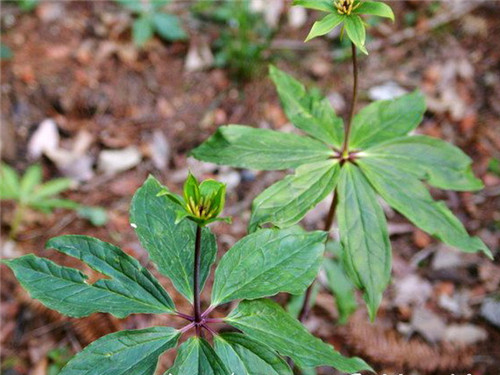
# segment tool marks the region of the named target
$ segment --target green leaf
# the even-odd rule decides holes
[[[38,187],[34,192],[30,200],[37,200],[50,197],[58,194],[70,188],[72,184],[72,180],[67,178],[57,178],[49,181]]]
[[[390,6],[386,4],[381,2],[367,1],[362,1],[359,6],[352,12],[355,14],[373,15],[376,16],[388,18],[394,21],[394,14]]]
[[[153,375],[156,369],[159,356],[167,350],[175,347],[181,332],[169,327],[152,327],[141,330],[126,330],[107,335],[90,344],[74,357],[62,370],[58,375],[105,375],[109,374],[116,375]]]
[[[316,37],[324,35],[328,33],[343,22],[346,18],[350,18],[342,15],[335,11],[334,13],[329,14],[320,20],[315,22],[312,27],[305,41],[306,42]]]
[[[439,139],[421,135],[416,136],[407,136],[391,140],[375,146],[363,152],[363,157],[370,158],[381,159],[392,164],[394,168],[409,173],[418,178],[425,180],[431,185],[442,189],[446,189],[462,191],[479,190],[483,187],[481,180],[477,179],[474,175],[471,168],[472,160],[458,148],[450,144]]]
[[[293,294],[300,294],[310,285],[316,276],[320,266],[324,250],[324,243],[327,233],[318,231],[307,233],[291,228],[287,230],[262,229],[241,239],[223,256],[216,270],[212,296],[212,305],[217,305],[237,299],[253,299],[276,294],[280,292],[287,292]]]
[[[171,41],[183,40],[187,39],[187,35],[181,26],[179,18],[173,15],[162,13],[155,13],[153,16],[153,23],[156,30],[159,35],[166,40]]]
[[[0,199],[16,199],[19,197],[20,189],[20,181],[19,176],[15,170],[11,167],[4,163],[0,163]]]
[[[38,4],[38,0],[18,0],[18,3],[21,10],[28,12],[34,10]]]
[[[193,298],[193,270],[196,224],[190,220],[186,220],[176,223],[176,213],[179,207],[166,196],[157,196],[164,188],[154,177],[150,176],[143,185],[135,194],[132,200],[130,215],[131,222],[142,245],[148,252],[152,260],[162,274],[170,278],[175,288],[191,302]],[[215,238],[208,228],[203,228],[202,235],[200,279],[200,287],[203,288],[216,255],[216,243]]]
[[[418,227],[448,244],[458,248],[465,252],[473,252],[482,251],[491,258],[491,252],[483,242],[477,237],[470,237],[462,224],[446,206],[443,202],[434,201],[424,185],[414,176],[396,168],[387,161],[379,159],[362,158],[358,160],[358,164],[367,178],[377,191],[388,204],[405,216]]]
[[[287,227],[293,225],[301,220],[304,216],[330,193],[332,192],[337,182],[340,168],[337,160],[329,160],[312,164],[302,165],[296,170],[294,175],[290,175],[272,185],[256,197],[253,203],[252,214],[249,225],[249,231],[253,232],[261,225],[267,223],[271,223],[278,227]]]
[[[327,98],[319,98],[306,90],[306,88],[296,79],[272,65],[270,67],[270,76],[276,86],[284,111],[291,122],[298,128],[321,141],[339,147],[341,146],[343,138],[343,120],[339,117],[337,117]]]
[[[292,371],[285,361],[274,351],[264,344],[239,333],[224,333],[218,336],[215,336],[214,340],[216,353],[228,367],[233,374],[244,375],[293,375]]]
[[[294,6],[300,6],[311,9],[323,11],[328,12],[336,12],[336,10],[334,6],[333,5],[333,1],[329,0],[294,0],[292,4]]]
[[[303,304],[305,303],[306,291],[300,295],[291,295],[287,302],[286,306],[286,310],[289,314],[295,318],[298,318],[303,308]],[[312,290],[310,294],[308,305],[309,308],[312,309],[316,302],[317,296],[319,292],[320,287],[319,283],[312,283]]]
[[[40,165],[31,165],[26,171],[21,179],[20,184],[20,196],[23,201],[29,201],[34,189],[37,185],[41,184],[42,180],[42,170]]]
[[[365,107],[354,117],[351,138],[349,143],[351,148],[360,149],[366,148],[385,141],[403,136],[416,128],[422,120],[426,108],[424,96],[418,91],[390,100],[376,101]]]
[[[143,5],[142,0],[114,0],[119,4],[135,13],[139,13],[143,11]]]
[[[342,258],[343,249],[340,243],[331,241],[327,246],[327,248],[332,247],[331,243],[335,245],[335,259],[325,258],[323,265],[327,278],[328,286],[335,297],[339,318],[338,322],[341,324],[345,324],[352,313],[356,311],[357,307],[355,292],[355,288],[353,284],[346,274],[339,259]]]
[[[138,301],[142,301],[143,304],[155,306],[162,311],[170,311],[174,309],[174,305],[168,294],[156,279],[151,274],[148,270],[141,266],[139,262],[134,258],[130,256],[114,245],[104,242],[92,237],[77,235],[63,235],[65,236],[55,237],[47,241],[46,248],[52,248],[69,256],[79,259],[88,265],[93,269],[111,278],[111,279],[101,279],[92,285],[96,287],[107,289],[117,294],[122,294]]]
[[[121,318],[133,313],[168,313],[173,311],[173,304],[166,305],[163,301],[153,300],[149,292],[144,296],[136,298],[132,293],[141,288],[134,284],[131,292],[125,289],[119,281],[102,279],[93,284],[88,284],[86,275],[76,269],[60,266],[44,258],[35,257],[32,253],[15,259],[2,261],[10,267],[22,286],[29,292],[31,297],[38,300],[47,307],[68,316],[75,317],[84,317],[96,312],[107,312]]]
[[[62,199],[53,198],[49,199],[45,199],[34,201],[30,201],[26,203],[32,208],[44,212],[50,212],[57,208],[61,208],[66,209],[75,210],[81,207],[79,203],[68,199]]]
[[[345,16],[344,20],[345,30],[349,38],[363,53],[368,54],[368,53],[365,47],[366,32],[365,27],[362,20],[359,16],[355,15]]]
[[[12,59],[13,55],[13,53],[11,49],[6,45],[2,43],[0,43],[0,60],[2,60],[6,61]]]
[[[230,371],[222,361],[208,342],[201,338],[195,337],[191,337],[188,341],[184,342],[178,349],[178,354],[173,367],[168,370],[164,375],[231,375]]]
[[[190,172],[189,172],[186,180],[183,186],[183,195],[184,201],[187,205],[191,199],[192,200],[196,203],[200,202],[201,195],[199,187],[199,183],[194,175]]]
[[[149,0],[154,10],[156,10],[160,9],[165,6],[171,2],[171,0]]]
[[[325,160],[333,156],[333,151],[326,145],[316,140],[307,137],[265,129],[257,129],[247,126],[233,125],[219,127],[216,133],[189,154],[199,160],[241,168],[245,168],[261,170],[278,170],[298,167],[304,164]]]
[[[373,321],[382,298],[382,295],[390,280],[391,270],[391,247],[384,213],[371,186],[359,169],[351,163],[346,163],[342,169],[338,187],[339,201],[338,199],[337,216],[341,242],[343,246],[343,265],[349,277],[358,287],[364,291],[364,297],[367,304],[371,320]]]
[[[86,219],[94,226],[104,226],[108,221],[108,215],[105,209],[101,207],[84,206],[80,206],[77,211],[78,217]]]
[[[331,366],[342,372],[352,373],[364,370],[373,370],[362,359],[354,357],[350,358],[344,357],[331,346],[310,334],[303,325],[284,310],[275,302],[268,299],[262,299],[253,301],[242,301],[236,309],[232,311],[225,321],[242,331],[251,338],[264,343],[281,354],[290,357],[298,366],[303,368],[323,366]]]
[[[150,16],[145,14],[134,20],[132,28],[132,35],[134,43],[136,46],[140,47],[144,46],[147,41],[151,39],[154,33],[153,25],[152,20]]]

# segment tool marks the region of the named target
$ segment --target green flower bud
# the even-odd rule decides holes
[[[157,195],[165,195],[171,199],[174,203],[178,204],[180,209],[177,213],[177,223],[187,217],[202,226],[203,226],[215,221],[229,221],[229,218],[217,218],[224,208],[225,200],[226,185],[222,183],[212,179],[203,180],[200,184],[197,180],[190,172],[183,188],[183,198],[166,190],[162,191]]]
[[[344,15],[349,15],[351,14],[353,10],[357,9],[360,5],[361,3],[358,1],[356,5],[356,0],[336,0],[335,2],[334,0],[334,5],[337,10],[338,13]]]

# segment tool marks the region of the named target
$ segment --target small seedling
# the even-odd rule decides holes
[[[187,35],[181,25],[180,19],[174,15],[166,13],[161,10],[172,0],[114,0],[132,12],[136,17],[133,22],[132,29],[132,35],[134,43],[139,47],[144,46],[146,42],[152,38],[155,33],[163,39],[167,41],[175,41],[187,39]]]
[[[226,0],[219,4],[202,1],[197,4],[194,11],[201,17],[214,22],[222,27],[219,38],[214,42],[215,56],[215,66],[223,68],[227,68],[235,78],[243,80],[249,79],[259,71],[266,60],[265,54],[269,47],[273,33],[272,28],[266,23],[262,14],[251,10],[249,0]]]
[[[156,278],[136,260],[115,246],[91,237],[75,235],[67,235],[50,239],[45,246],[80,260],[104,276],[94,283],[89,283],[86,275],[77,269],[64,267],[32,254],[2,262],[10,267],[23,287],[44,305],[72,317],[83,317],[96,312],[110,313],[120,318],[133,314],[170,314],[186,320],[186,325],[180,329],[164,326],[122,331],[105,336],[92,343],[68,362],[58,375],[100,375],[104,374],[123,375],[137,374],[154,375],[159,355],[168,350],[177,347],[180,337],[192,329],[196,333],[177,348],[176,361],[166,374],[179,375],[211,374],[216,375],[244,374],[292,375],[292,370],[282,356],[288,357],[305,369],[328,365],[348,374],[371,369],[362,359],[344,357],[331,346],[310,334],[305,327],[275,302],[265,298],[281,292],[300,294],[312,283],[322,263],[326,233],[319,231],[307,233],[299,228],[278,229],[263,229],[242,238],[223,256],[216,267],[210,303],[207,307],[202,306],[200,296],[216,257],[217,249],[215,237],[207,225],[215,220],[228,220],[219,217],[224,205],[225,186],[214,180],[206,180],[200,183],[190,174],[184,186],[183,197],[173,194],[151,176],[133,196],[131,211],[131,225],[161,274],[169,278],[173,285],[193,306],[192,312],[181,312],[177,310],[171,297]],[[218,306],[238,300],[239,304],[224,318],[214,318],[210,315]],[[218,334],[213,324],[227,324],[241,331]],[[212,334],[213,346],[206,339],[206,334]]]
[[[65,178],[56,178],[44,183],[42,181],[42,168],[38,165],[33,165],[28,168],[22,177],[11,167],[3,163],[0,166],[0,200],[11,200],[16,203],[16,207],[13,219],[10,225],[10,230],[9,237],[12,239],[16,238],[25,213],[27,209],[33,209],[45,213],[50,213],[55,209],[60,208],[76,210],[79,215],[89,220],[93,225],[104,225],[107,221],[107,216],[101,207],[90,207],[84,206],[72,200],[59,198],[59,194],[69,189],[72,184],[72,180]]]

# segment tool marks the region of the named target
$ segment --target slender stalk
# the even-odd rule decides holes
[[[194,317],[177,311],[176,310],[175,315],[177,315],[179,317],[189,321],[192,322],[194,321]]]
[[[16,208],[15,210],[14,217],[12,221],[10,230],[9,235],[9,239],[14,240],[16,239],[18,232],[23,216],[25,208],[24,204],[19,204]]]
[[[314,284],[314,281],[308,288],[305,293],[303,304],[298,317],[299,321],[303,322],[307,317],[310,311],[311,306],[310,305],[310,301]],[[325,223],[324,231],[329,232],[334,220],[335,213],[338,202],[338,197],[334,190],[332,200],[328,214]],[[328,236],[327,239],[328,241]]]
[[[194,327],[195,327],[195,323],[193,323],[195,322],[191,323],[180,329],[180,332],[183,333],[187,332],[188,331]]]
[[[353,80],[353,88],[351,104],[349,115],[346,124],[344,128],[344,140],[341,151],[341,155],[342,159],[348,158],[349,148],[349,140],[351,132],[353,118],[355,110],[358,94],[358,72],[357,53],[356,46],[351,42],[352,52]]]
[[[200,271],[201,257],[201,240],[202,230],[201,226],[197,226],[196,235],[195,245],[194,264],[193,281],[194,285],[193,286],[194,296],[193,300],[194,310],[194,322],[196,326],[196,332],[199,337],[201,334],[201,328],[200,324],[202,321],[201,312],[200,289],[199,275]]]
[[[341,160],[345,160],[348,158],[349,150],[348,148],[352,125],[358,94],[358,67],[356,46],[351,42],[352,52],[353,80],[353,90],[350,111],[344,129],[344,139],[341,151]],[[306,291],[304,301],[299,316],[299,320],[302,322],[308,315],[310,308],[310,300],[314,281]],[[338,200],[334,191],[332,201],[328,215],[325,222],[325,231],[329,232],[333,221]]]

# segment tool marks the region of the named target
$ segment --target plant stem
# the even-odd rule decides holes
[[[358,72],[357,53],[356,46],[351,42],[352,52],[353,78],[353,88],[351,104],[349,115],[346,124],[344,128],[344,139],[341,151],[341,157],[344,159],[348,157],[349,149],[349,140],[352,126],[352,122],[354,115],[358,94]]]
[[[201,313],[200,288],[199,276],[201,260],[201,242],[202,228],[198,224],[196,234],[195,246],[194,263],[193,281],[194,283],[193,287],[194,295],[193,301],[194,309],[194,322],[196,326],[196,332],[199,337],[201,334],[201,328],[200,324],[202,320]]]
[[[307,317],[309,313],[311,308],[310,303],[311,296],[314,284],[314,281],[308,288],[305,293],[303,304],[298,317],[299,321],[303,322]],[[335,214],[337,203],[338,205],[338,197],[334,190],[332,200],[328,214],[325,223],[324,231],[329,232],[333,222]],[[327,239],[328,242],[328,236]]]
[[[14,217],[12,221],[10,230],[9,235],[9,239],[13,240],[17,237],[17,233],[22,220],[25,208],[23,204],[19,204],[16,208],[15,210]]]
[[[176,311],[175,314],[179,317],[189,321],[192,322],[194,321],[194,317],[190,316],[191,315],[184,314],[180,312]]]
[[[351,105],[349,114],[344,131],[344,139],[341,151],[341,157],[344,161],[348,156],[349,151],[348,147],[349,143],[349,139],[351,132],[352,122],[354,115],[358,94],[358,73],[357,52],[355,44],[351,42],[352,52],[353,78],[353,88]],[[310,308],[310,300],[314,281],[306,291],[304,301],[298,319],[302,322],[308,315]],[[337,195],[334,191],[332,201],[328,215],[325,222],[325,231],[329,232],[334,219],[336,206],[338,201]]]

